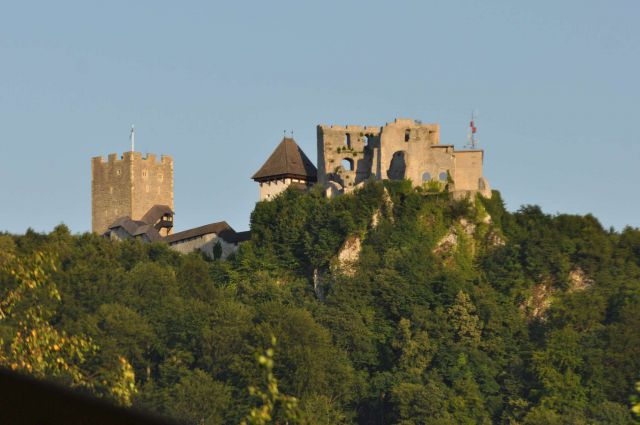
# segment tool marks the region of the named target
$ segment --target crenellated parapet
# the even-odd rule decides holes
[[[165,155],[161,155],[159,159],[155,153],[147,153],[144,157],[141,152],[125,152],[120,156],[116,153],[111,153],[107,155],[107,160],[102,156],[92,157],[92,164],[114,164],[136,160],[148,161],[147,163],[156,165],[165,164],[172,164],[173,160],[171,156]]]
[[[348,125],[344,126],[338,125],[321,125],[323,124],[317,126],[324,131],[330,131],[356,133],[360,132],[367,133],[372,133],[376,134],[380,132],[380,127],[374,126],[370,126]]]

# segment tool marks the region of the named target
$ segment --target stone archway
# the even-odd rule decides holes
[[[341,166],[343,167],[345,171],[354,171],[354,160],[351,158],[344,158],[341,162]]]
[[[404,151],[398,151],[393,154],[389,167],[387,171],[387,175],[388,179],[393,180],[400,180],[406,178],[407,162],[407,153]]]

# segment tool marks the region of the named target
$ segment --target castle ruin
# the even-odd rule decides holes
[[[440,129],[438,124],[426,124],[410,119],[397,119],[381,127],[348,125],[350,126],[322,125],[317,126],[318,171],[318,182],[326,188],[328,197],[351,192],[369,179],[382,180],[394,180],[409,179],[417,186],[432,183],[439,183],[450,192],[459,193],[477,192],[488,198],[491,194],[488,183],[483,176],[483,150],[455,150],[454,145],[440,145]]]

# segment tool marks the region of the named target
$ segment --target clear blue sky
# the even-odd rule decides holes
[[[441,123],[442,143],[465,144],[469,113],[477,108],[480,143],[485,150],[485,174],[513,211],[523,204],[540,204],[545,212],[592,213],[606,226],[640,226],[640,3],[636,1],[395,1],[292,1],[217,2],[113,1],[104,2],[70,1],[8,1],[0,3],[0,229],[22,234],[28,227],[47,232],[63,221],[76,233],[90,230],[90,157],[128,150],[129,124],[136,123],[138,150],[174,156],[176,231],[225,219],[237,230],[245,230],[259,190],[250,178],[279,142],[284,129],[294,130],[297,141],[313,161],[316,157],[316,124],[383,124],[399,116]]]

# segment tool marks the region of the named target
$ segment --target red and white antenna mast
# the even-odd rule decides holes
[[[471,113],[470,127],[468,135],[468,142],[467,147],[470,149],[477,149],[478,139],[476,136],[477,129],[476,124],[477,114],[475,111]]]

